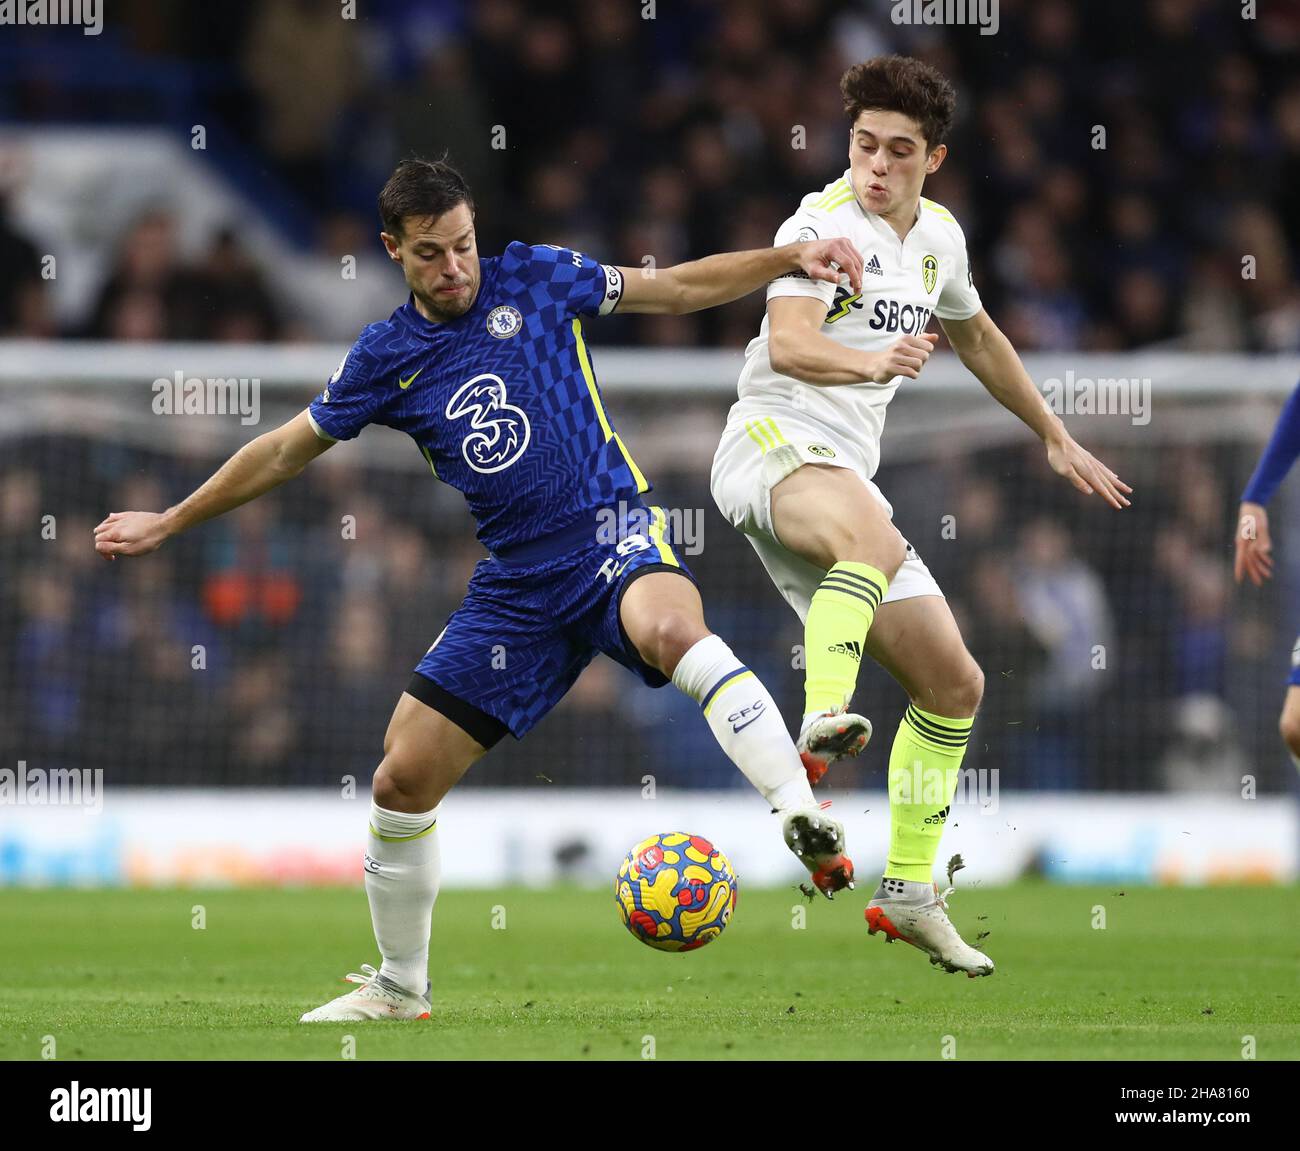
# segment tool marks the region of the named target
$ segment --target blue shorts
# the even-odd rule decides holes
[[[695,580],[673,548],[671,525],[662,508],[637,505],[606,521],[610,527],[598,537],[589,520],[583,528],[479,561],[470,580],[465,598],[416,668],[406,691],[451,719],[487,748],[508,732],[519,740],[560,701],[598,651],[633,670],[648,686],[661,687],[669,680],[643,661],[629,641],[619,619],[620,598],[638,577],[665,569]]]
[[[1300,636],[1297,636],[1292,652],[1292,657],[1291,661],[1292,665],[1290,674],[1287,681],[1290,686],[1300,686]]]

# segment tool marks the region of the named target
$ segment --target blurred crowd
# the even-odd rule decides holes
[[[319,254],[359,245],[370,260],[381,260],[372,199],[389,168],[403,154],[450,154],[477,190],[480,251],[491,255],[510,239],[571,244],[611,262],[668,264],[721,250],[765,246],[805,193],[819,189],[846,168],[847,134],[836,83],[846,65],[890,50],[927,57],[953,78],[961,102],[947,160],[926,187],[964,223],[984,303],[1020,349],[1116,349],[1174,342],[1199,350],[1300,350],[1300,216],[1292,208],[1300,198],[1300,12],[1291,4],[1259,4],[1257,14],[1212,0],[1000,0],[998,32],[892,25],[884,0],[590,0],[582,5],[519,0],[366,0],[347,21],[337,0],[228,0],[218,7],[117,0],[97,43],[75,49],[114,55],[118,81],[52,83],[47,68],[63,41],[52,31],[46,52],[7,61],[0,106],[11,123],[218,121],[265,193],[287,197]],[[335,335],[315,308],[275,296],[232,220],[198,260],[179,258],[173,240],[183,207],[161,205],[125,228],[92,306],[73,322],[55,326],[43,304],[37,254],[67,249],[74,235],[28,235],[0,216],[0,333],[120,338],[277,339]],[[613,343],[742,345],[755,333],[763,308],[760,295],[718,312],[686,317],[627,317],[610,322]],[[205,154],[220,170],[232,157],[216,146]],[[148,89],[153,76],[174,77],[166,92]],[[190,77],[178,111],[175,76]]]
[[[480,549],[458,495],[423,474],[357,465],[355,456],[332,454],[274,493],[171,541],[150,557],[106,563],[92,551],[92,527],[111,508],[165,508],[201,482],[219,462],[176,444],[166,453],[62,434],[25,438],[0,463],[0,760],[51,767],[103,767],[119,783],[340,785],[347,775],[364,782],[380,760],[387,720],[415,665],[459,603]],[[878,480],[895,505],[895,519],[942,585],[988,682],[965,766],[997,769],[1006,788],[1239,790],[1243,773],[1256,773],[1262,791],[1286,787],[1293,775],[1275,731],[1292,635],[1278,630],[1295,576],[1284,568],[1265,590],[1233,593],[1227,538],[1251,451],[1226,443],[1105,454],[1143,495],[1122,515],[1079,495],[1048,471],[1037,444],[883,467]],[[630,785],[651,774],[661,786],[746,786],[718,749],[692,701],[670,687],[653,692],[609,659],[597,657],[562,704],[521,744],[508,738],[470,774],[470,784]],[[656,501],[700,517],[702,552],[685,557],[701,582],[710,626],[766,681],[792,725],[802,704],[801,625],[771,586],[746,541],[717,515],[700,466],[654,466]],[[876,723],[877,739],[861,762],[837,766],[834,786],[883,786],[888,747],[906,698],[882,670],[865,662],[854,704]],[[649,403],[623,400],[620,421],[644,460],[653,456],[656,417]],[[691,417],[723,423],[722,405]]]

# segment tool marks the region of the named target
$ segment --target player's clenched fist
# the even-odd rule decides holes
[[[868,371],[866,377],[867,381],[884,384],[899,375],[913,379],[918,378],[921,369],[933,351],[937,340],[937,334],[923,332],[920,336],[905,335],[886,350],[868,357]]]
[[[838,283],[842,275],[846,275],[854,292],[860,291],[863,268],[862,258],[856,247],[847,239],[838,237],[833,239],[811,241],[800,244],[798,254],[800,267],[811,279]]]
[[[164,517],[157,513],[132,511],[111,513],[94,530],[96,551],[109,561],[120,555],[131,556],[147,554],[157,549],[170,534],[164,524]]]

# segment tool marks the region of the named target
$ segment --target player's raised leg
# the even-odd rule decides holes
[[[832,760],[862,751],[871,735],[871,723],[861,716],[844,714],[855,687],[867,638],[878,608],[906,554],[906,546],[885,508],[854,471],[841,467],[805,463],[774,486],[770,495],[773,529],[782,546],[827,572],[812,597],[805,619],[805,706],[798,745],[811,781],[817,783]]]
[[[400,698],[385,735],[384,756],[373,779],[364,877],[375,936],[382,958],[379,970],[364,964],[362,975],[350,974],[345,978],[361,986],[303,1015],[302,1022],[378,1019],[429,1018],[428,963],[431,917],[441,879],[436,810],[446,794],[472,764],[486,752],[486,747],[441,711],[405,692]]]
[[[671,678],[674,685],[697,702],[721,748],[781,816],[786,843],[809,870],[817,888],[827,895],[853,884],[852,862],[845,856],[842,825],[822,813],[813,797],[806,773],[774,700],[756,675],[741,662],[722,639],[708,631],[699,594],[692,581],[670,571],[653,571],[641,576],[628,586],[620,602],[620,620],[627,636],[643,660]]]
[[[891,832],[887,861],[882,880],[865,913],[871,933],[884,932],[888,940],[901,939],[928,953],[932,962],[972,976],[992,974],[993,962],[965,943],[946,917],[946,890],[941,896],[933,880],[933,868],[958,782],[968,736],[983,692],[983,674],[967,650],[945,599],[929,594],[886,603],[879,612],[867,644],[868,653],[887,669],[907,692],[910,703],[897,729],[889,761]]]

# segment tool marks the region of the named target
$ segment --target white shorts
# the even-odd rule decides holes
[[[748,413],[749,418],[729,422],[715,455],[711,476],[711,491],[721,513],[747,537],[779,592],[804,622],[814,593],[827,572],[785,548],[776,537],[772,524],[770,498],[774,486],[807,462],[852,469],[892,518],[892,506],[867,474],[865,462],[850,443],[800,419],[788,409],[770,414]],[[910,543],[906,543],[906,558],[888,587],[882,604],[920,596],[943,594],[933,576]]]

